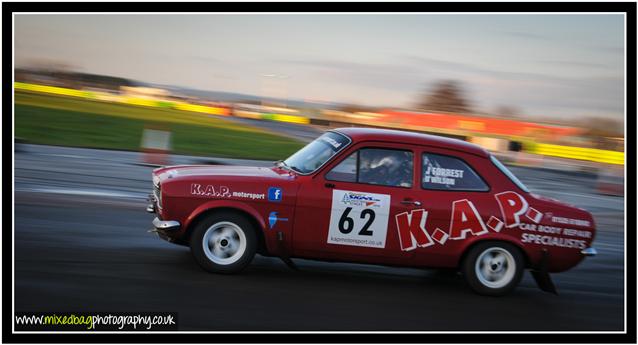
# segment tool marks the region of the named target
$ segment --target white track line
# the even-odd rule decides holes
[[[105,190],[91,190],[73,189],[61,188],[39,187],[35,187],[31,188],[16,188],[16,191],[41,193],[54,194],[77,195],[86,196],[94,196],[116,198],[128,198],[143,199],[147,197],[144,194],[138,193],[118,192]]]

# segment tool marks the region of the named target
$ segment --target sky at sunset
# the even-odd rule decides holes
[[[149,83],[164,84],[207,90],[265,95],[268,75],[286,76],[277,84],[290,99],[353,103],[373,106],[410,107],[418,101],[419,95],[441,78],[461,81],[472,106],[487,113],[502,105],[518,107],[525,115],[574,119],[583,116],[602,116],[622,119],[624,110],[624,16],[617,14],[593,15],[357,15],[213,15],[48,15],[15,15],[14,20],[15,65],[22,68],[42,59],[66,63],[83,72],[120,76]]]

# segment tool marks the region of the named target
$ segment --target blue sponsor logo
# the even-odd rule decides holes
[[[270,187],[268,190],[268,200],[271,201],[276,202],[280,202],[283,196],[282,189],[277,187]]]
[[[273,211],[273,212],[270,213],[268,218],[269,222],[269,228],[272,229],[278,221],[288,221],[288,219],[286,218],[280,218],[278,217],[278,213]]]
[[[373,207],[380,207],[381,200],[377,198],[365,194],[359,193],[349,192],[345,194],[342,199],[341,202],[348,205],[358,206]]]

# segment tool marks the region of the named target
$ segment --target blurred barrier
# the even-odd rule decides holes
[[[543,156],[530,154],[524,152],[518,151],[520,152],[513,152],[512,157],[513,159],[511,163],[518,166],[531,167],[544,167],[544,161]]]
[[[471,137],[467,140],[472,143],[480,146],[490,151],[494,151],[498,152],[507,151],[508,149],[509,141],[505,139],[498,138],[482,137]]]
[[[624,165],[624,153],[615,151],[548,144],[542,144],[529,141],[524,144],[518,141],[508,141],[500,138],[478,137],[469,137],[470,141],[494,151],[504,151],[513,148],[517,148],[513,151],[523,151],[529,154],[536,154],[536,157],[528,155],[518,155],[517,159],[521,165],[536,165],[543,161],[541,156],[546,156],[564,158],[619,165]],[[398,117],[393,118],[389,117],[385,118],[372,116],[372,113],[352,113],[327,110],[322,112],[325,119],[321,124],[328,124],[336,122],[343,124],[357,124],[401,129],[435,133],[455,137],[461,136],[464,132],[456,130],[446,130],[439,127],[433,128],[422,125],[418,126],[411,125],[410,122]],[[474,124],[465,123],[464,127],[481,128]]]
[[[307,117],[302,116],[285,114],[275,113],[271,113],[255,111],[243,110],[237,109],[233,111],[233,115],[237,117],[254,119],[274,121],[291,123],[302,124],[311,124],[311,119]]]
[[[77,97],[89,98],[93,98],[90,92],[80,90],[58,87],[41,85],[24,83],[19,82],[15,82],[15,88],[18,89],[39,92],[61,95]]]
[[[341,111],[329,110],[322,110],[321,114],[328,126],[350,126],[354,124],[369,126],[395,129],[402,130],[408,130],[428,133],[455,138],[462,140],[466,140],[466,131],[454,130],[431,127],[423,125],[414,125],[407,122],[401,118],[389,116],[381,113],[372,113],[366,112],[350,113]]]
[[[267,114],[272,116],[272,120],[282,122],[292,123],[303,124],[309,124],[310,120],[308,118],[300,116],[293,115],[277,114]]]
[[[236,117],[254,119],[261,120],[263,115],[259,112],[242,110],[234,110],[233,115]]]
[[[513,119],[509,119],[486,117],[478,117],[465,114],[420,112],[393,110],[388,109],[380,112],[383,117],[378,119],[384,122],[396,121],[405,125],[435,128],[439,130],[458,130],[474,134],[494,136],[517,137],[531,137],[548,141],[556,140],[566,136],[580,135],[585,131],[581,128],[549,125]]]
[[[609,164],[624,165],[624,152],[611,151],[598,149],[556,145],[551,144],[527,143],[524,147],[524,151],[531,153],[542,155],[549,156],[573,159],[590,161]]]
[[[179,102],[174,104],[173,108],[179,110],[194,112],[225,116],[229,116],[229,110],[224,108],[215,107],[200,105]]]
[[[251,105],[249,109],[234,109],[232,113],[237,117],[301,124],[342,125],[351,125],[355,124],[435,133],[441,135],[465,139],[469,131],[485,131],[509,133],[521,122],[497,119],[473,119],[469,117],[446,114],[415,113],[394,111],[352,113],[332,110],[322,110],[319,119],[284,113],[282,112],[299,113],[296,109],[265,107]],[[231,109],[180,102],[125,96],[96,91],[85,91],[58,87],[15,82],[15,89],[100,100],[149,107],[166,108],[214,115],[231,116]],[[523,145],[522,151],[532,154],[618,165],[624,165],[624,152],[528,142]],[[577,133],[580,129],[543,126],[531,123],[524,123],[528,127],[524,132],[528,134],[533,132],[538,134],[542,130],[547,131],[551,128],[555,135],[564,135]],[[469,141],[475,141],[479,144],[501,150],[507,141],[500,139],[479,138],[475,136]]]
[[[123,103],[125,102],[124,97],[120,96],[120,95],[103,92],[94,92],[93,95],[93,99],[99,100],[100,101],[116,103]]]
[[[310,118],[309,120],[311,125],[324,126],[328,126],[330,125],[330,121],[324,119]]]
[[[157,101],[148,99],[131,97],[123,97],[121,100],[122,104],[123,103],[140,106],[154,107],[158,107]]]
[[[86,91],[59,87],[40,85],[27,83],[15,82],[14,87],[15,89],[59,95],[77,97],[93,100],[97,100],[141,106],[163,108],[170,108],[178,110],[225,116],[231,115],[229,109],[220,107],[215,107],[179,102],[173,102],[165,100],[161,100],[137,97],[132,97],[121,95],[110,94],[106,92]]]

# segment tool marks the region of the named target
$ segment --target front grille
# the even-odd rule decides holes
[[[159,208],[163,207],[162,206],[161,199],[161,186],[157,185],[156,187],[154,184],[153,189],[153,194]]]

